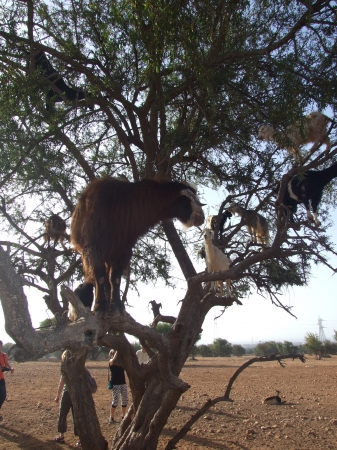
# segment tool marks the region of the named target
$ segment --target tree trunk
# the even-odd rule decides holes
[[[182,393],[180,389],[172,389],[163,381],[158,372],[147,385],[144,395],[133,420],[125,431],[122,426],[118,431],[113,441],[112,450],[154,450],[157,448],[158,440],[162,430],[166,423],[168,418],[175,407]]]
[[[7,333],[15,342],[19,342],[24,349],[29,353],[33,354],[35,345],[37,344],[36,334],[32,324],[29,312],[27,299],[24,293],[22,280],[15,272],[12,266],[10,257],[0,245],[0,297],[5,319],[5,328]]]
[[[68,350],[61,366],[61,371],[65,378],[66,384],[68,388],[73,407],[75,424],[83,450],[105,450],[109,447],[107,442],[102,434],[96,412],[94,402],[84,368],[87,352],[86,350],[80,349],[81,350],[70,351]],[[90,413],[90,418],[87,417]]]

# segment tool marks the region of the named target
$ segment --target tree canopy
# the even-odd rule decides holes
[[[162,428],[181,394],[188,386],[178,376],[199,335],[205,316],[213,306],[228,307],[256,291],[290,313],[290,308],[282,304],[280,294],[289,287],[306,285],[310,276],[311,264],[321,263],[333,270],[328,261],[329,254],[336,254],[328,233],[331,206],[336,196],[335,183],[329,184],[321,204],[319,229],[308,221],[301,206],[296,216],[296,227],[288,221],[281,204],[287,183],[292,175],[311,168],[326,167],[336,160],[335,122],[336,106],[336,2],[323,0],[231,1],[85,0],[45,2],[41,0],[1,0],[0,43],[0,223],[2,235],[7,236],[0,243],[0,295],[6,319],[6,331],[17,344],[16,358],[22,360],[39,357],[60,348],[69,348],[76,357],[65,366],[70,388],[79,389],[86,380],[80,377],[77,386],[69,367],[76,373],[86,359],[78,352],[98,344],[120,350],[120,363],[127,371],[131,386],[135,416],[130,415],[113,440],[115,450],[127,443],[135,448],[155,448]],[[244,222],[233,221],[220,241],[215,235],[215,243],[230,256],[232,263],[229,270],[220,275],[196,273],[190,256],[201,246],[200,231],[184,234],[170,221],[161,223],[137,242],[122,286],[124,302],[128,297],[128,290],[161,278],[170,286],[173,253],[188,284],[178,317],[168,320],[173,325],[165,337],[156,331],[156,323],[148,327],[138,323],[128,308],[124,317],[102,320],[81,310],[84,320],[69,326],[64,314],[70,301],[77,303],[70,291],[60,286],[83,278],[80,256],[70,248],[53,250],[44,244],[44,222],[53,214],[59,214],[68,225],[79,194],[87,183],[104,175],[137,181],[145,177],[160,180],[192,181],[200,187],[225,188],[226,195],[219,207],[220,215],[233,200],[260,213],[268,220],[271,237],[270,249],[248,243]],[[292,156],[272,143],[264,144],[256,139],[258,127],[266,122],[283,129],[314,110],[323,110],[330,118],[329,130],[332,147],[328,156],[318,148],[311,157],[304,148],[304,166],[295,166]],[[46,305],[55,317],[56,325],[44,330],[33,330],[22,283],[43,292]],[[124,335],[125,331],[158,351],[146,367],[136,367],[134,350]],[[209,292],[209,281],[231,278],[232,298],[221,298]],[[105,442],[99,434],[98,421],[92,420],[84,448],[104,448]],[[141,401],[145,392],[155,391],[161,385],[157,400],[149,404]],[[94,412],[92,399],[84,396],[83,403]]]

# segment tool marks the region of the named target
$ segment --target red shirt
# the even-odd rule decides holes
[[[0,365],[1,367],[8,366],[8,358],[6,353],[0,352]],[[3,379],[4,379],[4,374],[0,369],[0,380]]]

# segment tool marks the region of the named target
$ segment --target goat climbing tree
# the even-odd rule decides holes
[[[291,314],[278,295],[287,287],[305,285],[310,277],[310,262],[325,264],[329,271],[328,254],[335,254],[329,235],[329,204],[335,192],[333,184],[329,187],[321,205],[319,229],[308,222],[303,210],[299,208],[296,227],[287,222],[280,203],[290,176],[302,171],[286,152],[272,144],[261,144],[256,139],[257,129],[264,121],[285,128],[313,109],[325,110],[332,120],[330,130],[332,146],[329,156],[319,149],[310,157],[304,154],[304,169],[327,166],[336,160],[335,118],[336,106],[336,28],[335,3],[328,1],[182,1],[95,0],[46,2],[34,0],[0,0],[0,75],[1,79],[0,124],[0,207],[2,239],[0,250],[0,295],[8,334],[16,341],[15,358],[22,361],[36,358],[60,348],[67,348],[69,352],[62,368],[74,400],[83,383],[83,368],[86,351],[97,344],[120,349],[118,363],[125,368],[130,384],[133,406],[113,439],[112,449],[155,449],[162,429],[181,395],[189,386],[178,376],[199,334],[206,315],[215,306],[229,307],[235,302],[244,302],[248,294],[257,290]],[[136,244],[129,270],[125,273],[123,299],[127,301],[129,289],[139,288],[139,283],[163,279],[171,285],[171,254],[175,256],[186,282],[186,291],[177,316],[173,318],[170,311],[160,311],[173,326],[165,337],[156,331],[157,317],[151,326],[136,322],[137,303],[121,317],[98,318],[87,313],[66,285],[69,281],[83,278],[80,257],[70,249],[54,251],[43,245],[43,223],[53,214],[59,214],[68,224],[79,193],[88,182],[105,174],[127,177],[132,182],[144,177],[193,181],[201,187],[221,189],[225,194],[219,209],[220,214],[232,200],[256,210],[268,219],[271,237],[269,249],[249,244],[243,222],[228,228],[217,244],[229,254],[233,264],[221,277],[232,281],[232,298],[221,298],[209,291],[209,281],[219,279],[219,275],[196,273],[191,255],[197,253],[192,244],[199,236],[180,234],[172,221],[162,223]],[[89,393],[81,403],[73,401],[83,449],[105,449],[106,442],[100,430]],[[23,285],[43,293],[48,308],[57,320],[51,329],[34,330]],[[140,367],[125,332],[140,339],[148,349],[155,349],[149,364]],[[82,318],[71,325],[64,314],[70,300]],[[50,75],[35,57],[42,52],[55,72]],[[68,90],[63,93],[57,80],[62,79]],[[282,181],[277,199],[274,189],[278,181]],[[82,93],[71,97],[67,92]]]

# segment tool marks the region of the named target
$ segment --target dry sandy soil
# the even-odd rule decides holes
[[[177,444],[178,449],[262,449],[266,448],[294,450],[337,449],[337,356],[317,362],[310,356],[306,362],[287,360],[285,368],[280,367],[277,362],[256,363],[245,370],[234,384],[231,395],[233,402],[219,403],[208,411],[193,427],[187,436]],[[52,441],[57,434],[58,407],[54,403],[59,378],[60,364],[51,362],[33,362],[14,365],[15,375],[6,373],[7,399],[2,408],[4,420],[0,425],[0,450],[29,449],[73,449],[77,440],[73,434],[71,415],[69,415],[66,443],[58,445]],[[198,358],[198,361],[187,361],[180,376],[192,386],[182,397],[163,431],[158,448],[163,450],[168,441],[190,417],[209,398],[214,398],[223,394],[229,378],[246,359],[242,358]],[[110,442],[116,426],[108,424],[111,393],[107,389],[107,363],[88,361],[87,366],[98,383],[98,390],[94,397],[103,434]],[[275,395],[275,389],[280,391],[284,404],[277,406],[263,404],[264,397]],[[117,409],[117,421],[121,410]]]

